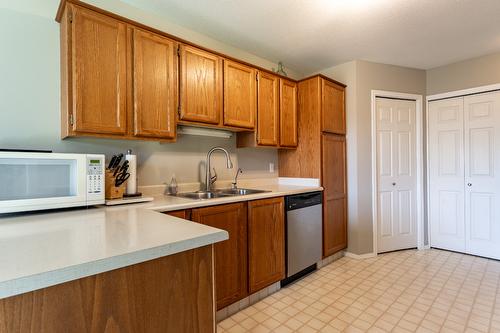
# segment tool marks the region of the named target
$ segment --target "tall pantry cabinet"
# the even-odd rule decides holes
[[[321,75],[317,75],[303,80],[298,83],[298,137],[299,144],[296,150],[283,150],[279,152],[279,175],[285,177],[319,178],[324,189],[323,198],[323,256],[327,257],[347,247],[347,202],[346,157],[345,85]]]

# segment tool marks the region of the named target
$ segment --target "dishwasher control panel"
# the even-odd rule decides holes
[[[323,200],[322,196],[322,192],[314,192],[310,193],[307,193],[289,196],[286,197],[286,209],[287,211],[311,206],[318,205],[322,204]]]

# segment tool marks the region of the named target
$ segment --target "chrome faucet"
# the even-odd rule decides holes
[[[240,173],[242,173],[242,169],[240,168],[238,168],[238,169],[235,176],[234,181],[233,183],[232,181],[232,189],[237,189],[237,180]]]
[[[221,147],[215,147],[211,149],[210,149],[208,153],[207,152],[206,163],[206,192],[210,192],[212,183],[216,180],[216,174],[214,179],[211,176],[211,156],[213,152],[217,151],[221,151],[225,153],[226,157],[227,168],[229,169],[233,168],[233,164],[230,157],[229,152],[225,149]]]

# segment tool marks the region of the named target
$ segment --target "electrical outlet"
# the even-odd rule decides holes
[[[274,173],[275,168],[274,167],[274,163],[269,163],[269,171],[270,173]]]

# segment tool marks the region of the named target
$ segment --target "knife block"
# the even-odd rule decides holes
[[[126,181],[118,187],[115,186],[115,178],[113,175],[113,171],[106,169],[105,176],[105,197],[107,200],[118,199],[122,199],[126,188],[127,181]]]

